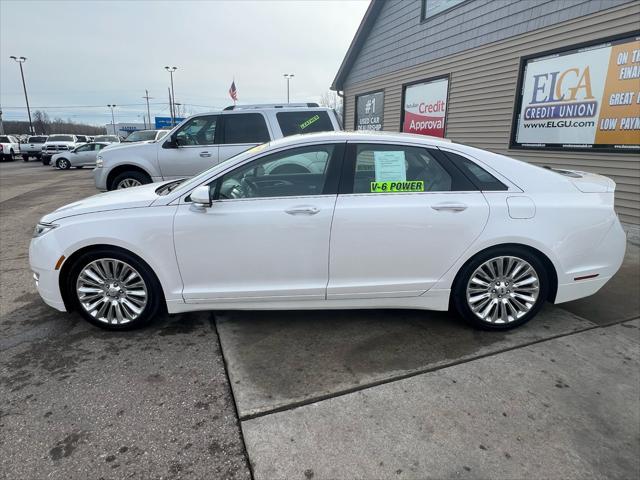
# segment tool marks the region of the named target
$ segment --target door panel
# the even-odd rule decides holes
[[[479,192],[459,193],[441,193],[340,195],[337,201],[332,228],[330,254],[330,279],[327,292],[327,299],[348,298],[375,298],[384,294],[388,296],[419,296],[434,285],[481,233],[487,221],[489,208],[483,195]]]
[[[327,269],[330,227],[336,194],[303,197],[243,199],[214,201],[212,207],[198,211],[187,204],[179,205],[174,224],[174,237],[177,257],[184,284],[183,296],[187,302],[210,301],[235,299],[250,300],[324,299],[328,276]]]

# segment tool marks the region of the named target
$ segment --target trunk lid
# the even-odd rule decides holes
[[[601,193],[614,192],[616,185],[614,181],[608,177],[587,172],[572,170],[550,168],[552,169],[549,169],[569,179],[574,186],[583,193]]]

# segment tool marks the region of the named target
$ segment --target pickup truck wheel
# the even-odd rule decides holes
[[[22,158],[24,162],[28,162],[29,160],[29,155],[24,155],[23,153]]]
[[[14,150],[10,150],[9,159],[9,161],[14,161],[15,159],[15,154]]]
[[[50,164],[50,158],[44,158],[43,156],[42,160],[42,164],[45,165],[45,166]]]
[[[136,171],[125,171],[115,177],[110,186],[109,190],[121,189],[134,187],[146,184],[151,183],[151,178],[146,174],[142,172]]]
[[[65,170],[70,169],[71,166],[69,160],[65,158],[61,158],[57,160],[56,165],[59,169],[61,169]]]

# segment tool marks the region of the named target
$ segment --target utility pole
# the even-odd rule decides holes
[[[171,125],[174,126],[175,124],[174,108],[171,96],[171,92],[169,86],[168,89],[169,101],[170,111],[171,121]]]
[[[117,106],[114,104],[108,104],[107,106],[111,109],[112,121],[112,123],[113,135],[117,135],[116,132],[115,122],[114,113],[114,108]]]
[[[2,110],[0,106],[0,135],[4,135],[4,128],[2,118]]]
[[[29,121],[30,134],[35,134],[35,130],[34,132],[33,127],[30,111],[26,86],[23,70],[22,64],[28,59],[26,57],[22,57],[11,56],[10,58],[17,62],[19,64],[21,75],[23,86],[25,97]]]
[[[172,119],[172,126],[175,126],[175,95],[173,79],[173,74],[177,69],[177,67],[173,66],[172,67],[166,66],[165,65],[165,70],[166,70],[170,73],[171,81],[171,87],[170,94],[171,102],[174,107]]]
[[[287,103],[290,103],[290,79],[294,77],[296,75],[292,74],[285,73],[283,76],[286,78],[287,84]]]
[[[149,97],[148,90],[145,89],[145,96],[141,98],[147,99],[146,100],[147,106],[147,115],[149,123],[150,127],[152,123],[150,115],[149,100],[152,99],[153,99],[153,97]]]

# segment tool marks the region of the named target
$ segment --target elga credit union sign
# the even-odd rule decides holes
[[[449,79],[447,77],[406,86],[404,91],[403,112],[402,131],[408,133],[413,133],[440,137],[444,137],[445,129],[447,103],[448,87]]]
[[[525,60],[521,80],[522,89],[517,116],[517,130],[511,147],[563,149],[602,149],[616,151],[638,151],[640,147],[640,39],[634,36],[542,57]]]
[[[384,92],[381,91],[357,96],[356,107],[356,130],[369,130],[378,131],[382,130],[383,122]]]

